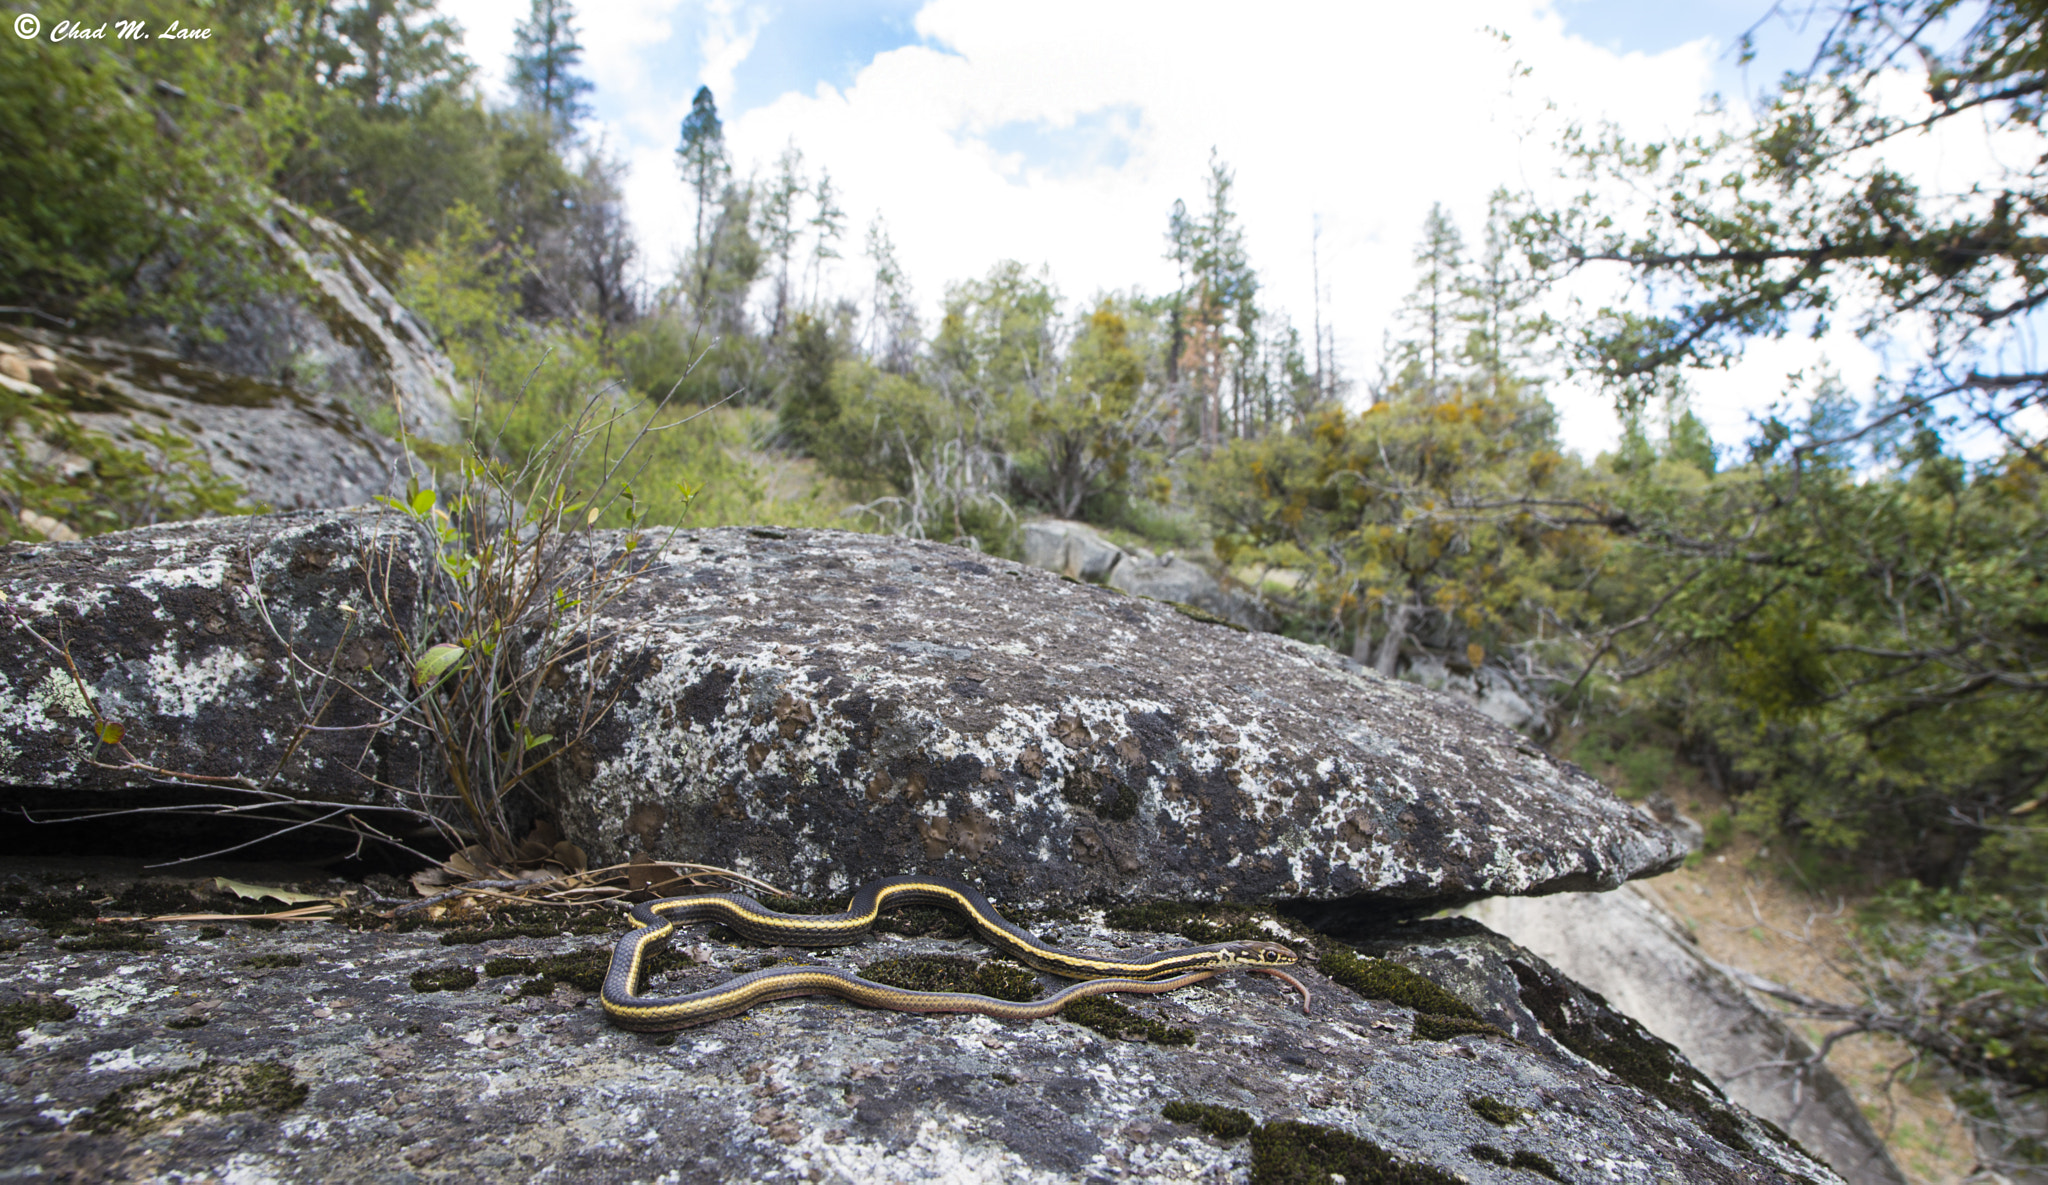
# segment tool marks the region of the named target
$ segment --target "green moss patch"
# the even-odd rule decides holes
[[[1484,1021],[1455,1016],[1427,1013],[1417,1013],[1411,1035],[1420,1040],[1448,1040],[1459,1036],[1476,1035],[1507,1037],[1507,1033],[1495,1025]]]
[[[77,1125],[91,1132],[141,1132],[154,1129],[190,1113],[201,1111],[222,1114],[253,1110],[277,1115],[301,1105],[307,1094],[307,1086],[297,1082],[290,1067],[269,1061],[242,1065],[207,1065],[158,1075],[121,1088],[101,1100]]]
[[[0,953],[11,953],[20,949],[25,940],[13,939],[0,939]]]
[[[1397,963],[1388,960],[1359,955],[1349,947],[1331,941],[1319,954],[1319,968],[1323,974],[1368,999],[1381,999],[1424,1013],[1480,1021],[1478,1013],[1460,998],[1429,979]]]
[[[77,1012],[76,1006],[60,1001],[41,1001],[27,1000],[0,1005],[0,1050],[13,1050],[20,1045],[20,1032],[45,1022],[58,1022],[72,1020]]]
[[[1168,601],[1167,604],[1184,616],[1202,623],[1222,626],[1243,633],[1248,632],[1246,627],[1216,615],[1195,605],[1186,602]]]
[[[520,995],[544,995],[552,991],[555,984],[564,983],[586,992],[599,992],[609,967],[611,952],[607,949],[577,951],[559,955],[531,957],[496,957],[484,963],[484,975],[491,979],[515,974],[537,977],[518,989]],[[650,952],[643,960],[643,980],[695,964],[686,954],[664,948]]]
[[[1019,1002],[1036,999],[1041,993],[1041,985],[1036,976],[1023,968],[1007,962],[986,962],[960,956],[913,956],[879,961],[861,969],[862,976],[879,983],[914,991],[974,993],[998,999]]]
[[[160,949],[160,945],[151,941],[146,933],[111,927],[94,927],[85,936],[60,940],[57,944],[59,949],[74,952],[116,951],[141,952]]]
[[[1162,1117],[1170,1121],[1195,1127],[1208,1134],[1223,1139],[1236,1139],[1250,1134],[1257,1125],[1248,1113],[1239,1109],[1209,1104],[1201,1104],[1177,1101],[1166,1104],[1162,1109]]]
[[[1468,1149],[1475,1159],[1505,1167],[1528,1171],[1564,1185],[1570,1185],[1569,1179],[1560,1172],[1551,1161],[1539,1154],[1525,1150],[1517,1150],[1510,1154],[1488,1144],[1475,1144]]]
[[[410,984],[414,991],[419,993],[464,990],[475,986],[479,978],[475,970],[469,967],[448,966],[420,970],[411,975]]]
[[[1105,997],[1087,997],[1068,1004],[1058,1013],[1061,1018],[1086,1027],[1113,1039],[1138,1041],[1143,1039],[1165,1046],[1192,1046],[1197,1035],[1193,1029],[1172,1027],[1155,1020],[1140,1017],[1125,1005]]]
[[[243,960],[241,965],[255,969],[274,969],[298,967],[304,964],[300,955],[284,953],[259,955]]]
[[[1106,911],[1105,921],[1117,929],[1177,934],[1199,945],[1236,941],[1270,940],[1270,934],[1257,923],[1266,913],[1251,907],[1208,903],[1153,902]]]
[[[1477,1115],[1498,1126],[1507,1127],[1519,1122],[1527,1115],[1527,1110],[1487,1096],[1473,1094],[1466,1096],[1466,1102]]]
[[[1367,1139],[1337,1129],[1297,1122],[1263,1124],[1250,1134],[1253,1156],[1249,1180],[1255,1185],[1324,1185],[1340,1175],[1348,1185],[1455,1185],[1461,1178],[1436,1168],[1398,1158]]]

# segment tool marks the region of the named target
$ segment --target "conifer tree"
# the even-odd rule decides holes
[[[594,88],[592,83],[573,72],[583,53],[574,24],[574,8],[570,0],[532,0],[529,17],[516,28],[510,82],[524,104],[548,117],[557,136],[567,136],[576,122],[591,112],[580,97]]]
[[[701,86],[693,97],[691,111],[681,124],[681,140],[677,152],[683,178],[691,189],[696,205],[694,249],[698,273],[692,286],[699,305],[706,299],[709,280],[709,260],[706,252],[707,231],[716,215],[721,186],[731,169],[713,94],[708,86]]]

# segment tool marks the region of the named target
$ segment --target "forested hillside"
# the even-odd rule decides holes
[[[2048,21],[2035,6],[1996,0],[1975,24],[1947,19],[1944,0],[1873,0],[1840,8],[1821,57],[1740,135],[1649,145],[1582,128],[1558,147],[1586,196],[1551,208],[1502,191],[1485,226],[1460,228],[1439,211],[1421,228],[1402,318],[1369,380],[1338,374],[1319,321],[1306,334],[1267,307],[1233,204],[1233,170],[1218,158],[1152,229],[1178,271],[1174,290],[1076,295],[1027,260],[956,278],[927,326],[882,222],[850,228],[833,181],[795,146],[765,165],[731,159],[714,94],[701,89],[677,136],[692,248],[675,269],[640,257],[619,194],[623,166],[589,133],[574,10],[563,0],[534,0],[512,62],[474,62],[430,0],[226,2],[208,7],[206,42],[0,40],[0,317],[25,325],[149,339],[202,355],[244,306],[290,287],[258,223],[275,195],[327,216],[373,244],[404,301],[432,326],[475,399],[467,425],[481,451],[515,465],[594,397],[636,426],[691,425],[646,436],[634,491],[597,524],[777,522],[883,531],[1014,555],[1026,517],[1085,519],[1123,543],[1198,557],[1260,593],[1291,635],[1336,648],[1384,674],[1509,694],[1528,707],[1526,729],[1637,797],[1689,777],[1732,807],[1707,823],[1711,843],[1742,829],[1790,848],[1804,876],[1874,890],[1852,1022],[1893,1033],[1984,1084],[1981,1107],[2048,1085],[2048,855],[2039,810],[2048,792],[2048,375],[2003,361],[1998,343],[2031,332],[2048,284],[2042,102],[2048,86]],[[1687,368],[1720,365],[1758,339],[1810,332],[1820,318],[1851,321],[1907,359],[1873,391],[1809,372],[1746,440],[1711,440],[1687,401]],[[1973,120],[2014,165],[1935,193],[1885,164],[1888,145]],[[1589,458],[1562,448],[1545,388],[1567,374],[1605,383],[1626,426],[1619,449]],[[127,523],[12,470],[0,525],[17,540],[70,511],[78,529]],[[1606,307],[1565,312],[1541,296],[1565,275],[1595,273],[1635,285]],[[120,498],[113,456],[64,479],[93,498]],[[1913,109],[1880,108],[1866,97],[1900,71],[1920,89]],[[0,411],[14,430],[60,413],[8,390]],[[483,73],[507,75],[519,99],[501,108],[480,97]],[[826,263],[858,259],[866,281],[835,291]],[[165,24],[188,6],[147,2],[134,15]],[[456,450],[418,443],[429,464],[457,465]]]

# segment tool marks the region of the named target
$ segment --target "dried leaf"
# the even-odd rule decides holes
[[[586,855],[580,847],[564,840],[553,847],[552,858],[573,873],[579,873],[587,870],[588,864]]]
[[[433,896],[441,889],[454,882],[457,878],[445,869],[436,867],[415,873],[409,878],[416,891],[423,897]]]
[[[487,852],[480,846],[472,845],[459,850],[443,862],[446,869],[463,879],[487,879],[490,875]]]
[[[326,902],[334,899],[329,897],[240,882],[223,877],[215,877],[216,890],[231,892],[240,897],[251,900],[269,898],[291,904]]]

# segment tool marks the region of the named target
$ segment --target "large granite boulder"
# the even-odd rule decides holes
[[[930,870],[977,880],[1002,899],[1026,905],[1173,898],[1294,901],[1303,910],[1415,913],[1487,895],[1599,889],[1673,865],[1685,851],[1669,832],[1577,770],[1467,707],[1414,686],[1373,677],[1326,650],[1194,619],[1169,606],[942,545],[830,531],[684,531],[634,554],[641,574],[590,626],[607,658],[593,693],[618,702],[590,739],[561,755],[541,806],[599,863],[640,852],[741,868],[808,893],[839,892],[875,876]],[[289,515],[171,525],[76,543],[12,548],[0,559],[0,586],[23,619],[0,646],[0,697],[25,725],[11,738],[5,781],[51,793],[151,783],[150,767],[219,776],[266,773],[306,722],[305,688],[347,634],[328,689],[354,688],[331,708],[375,719],[402,678],[404,656],[367,625],[370,588],[410,588],[425,561],[396,516],[359,513]],[[386,788],[424,786],[423,737],[322,731],[303,738],[280,785],[311,799],[395,805]],[[94,762],[78,691],[24,626],[67,639],[80,675],[142,765],[116,771]],[[584,672],[570,666],[554,709],[571,711]],[[616,550],[619,536],[599,533],[591,546]]]
[[[412,1181],[1245,1181],[1571,1182],[1822,1183],[1840,1180],[1778,1131],[1733,1107],[1668,1047],[1525,951],[1472,924],[1364,942],[1375,963],[1339,943],[1276,926],[1275,935],[1322,957],[1301,975],[1316,995],[1313,1016],[1270,979],[1232,976],[1106,1010],[1027,1023],[870,1011],[827,999],[788,1000],[668,1037],[611,1029],[587,993],[617,926],[579,934],[395,927],[362,913],[344,925],[90,925],[94,913],[189,912],[230,905],[210,882],[141,881],[37,862],[0,881],[0,1052],[0,1175],[51,1180]],[[972,940],[886,935],[823,960],[880,974],[874,965],[985,968],[988,950]],[[790,952],[697,942],[664,989],[693,991]],[[1180,934],[1121,931],[1085,916],[1038,926],[1079,947],[1179,946]]]
[[[1634,884],[1609,894],[1560,894],[1540,899],[1494,898],[1465,907],[1466,914],[1534,952],[1678,1049],[1732,1099],[1751,1113],[1775,1123],[1834,1167],[1852,1185],[1903,1185],[1906,1181],[1852,1095],[1824,1064],[1812,1062],[1813,1049],[1777,1011],[1759,1002],[1728,970],[1706,957],[1675,920]]]
[[[217,369],[305,391],[324,403],[339,401],[360,416],[388,417],[413,436],[449,444],[461,439],[461,414],[468,405],[451,361],[435,343],[430,327],[397,299],[398,269],[395,259],[336,223],[274,196],[260,223],[282,266],[298,273],[303,290],[218,310],[207,320],[218,340],[169,339],[181,353]]]
[[[1485,895],[1600,889],[1675,864],[1685,850],[1647,814],[1620,802],[1584,773],[1454,700],[1368,674],[1328,650],[1195,619],[1169,606],[936,544],[831,532],[732,529],[680,533],[645,559],[645,574],[592,624],[617,658],[597,694],[621,687],[617,708],[585,749],[562,763],[556,801],[564,828],[603,860],[641,850],[774,876],[804,892],[841,891],[878,875],[923,869],[978,879],[1010,900],[1294,899],[1420,912]]]

